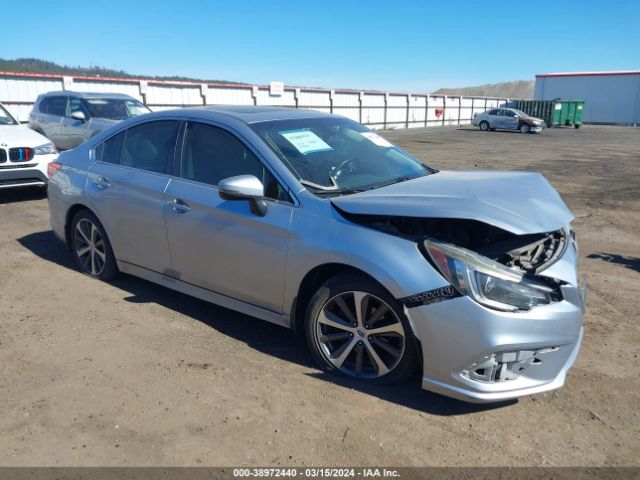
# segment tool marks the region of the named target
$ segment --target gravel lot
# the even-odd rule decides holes
[[[402,386],[365,388],[318,373],[300,342],[285,329],[176,293],[132,277],[123,277],[107,285],[76,272],[66,251],[50,233],[47,200],[33,190],[0,192],[0,465],[118,466],[129,465],[325,465],[443,465],[522,466],[639,465],[640,439],[639,329],[637,298],[640,288],[640,128],[584,126],[580,129],[549,129],[536,136],[453,127],[390,131],[383,134],[438,169],[512,169],[541,171],[556,187],[575,214],[581,250],[581,268],[590,286],[584,345],[563,389],[497,406],[474,406],[422,391],[418,379]]]

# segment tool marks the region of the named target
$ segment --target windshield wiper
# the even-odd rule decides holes
[[[398,177],[392,180],[383,183],[372,185],[366,188],[366,190],[371,190],[399,183],[417,178],[421,177],[423,175],[418,175],[420,176],[406,176]]]
[[[338,194],[336,195],[350,194],[359,193],[365,191],[365,189],[347,188],[341,188],[343,189],[338,188],[340,189],[324,190],[318,190],[313,193],[320,195],[327,194]]]
[[[303,179],[301,179],[300,182],[302,184],[313,189],[315,194],[321,195],[332,194],[340,195],[343,194],[348,194],[359,193],[365,190],[361,188],[342,188],[338,187],[332,179],[334,185],[330,187],[323,186]]]

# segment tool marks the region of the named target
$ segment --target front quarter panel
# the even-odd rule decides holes
[[[421,253],[416,243],[411,241],[349,222],[334,209],[329,200],[305,202],[305,208],[295,210],[292,221],[292,231],[287,270],[287,280],[285,288],[285,305],[291,305],[306,274],[316,267],[333,263],[342,264],[361,270],[379,282],[397,299],[448,285],[445,279],[435,271]]]

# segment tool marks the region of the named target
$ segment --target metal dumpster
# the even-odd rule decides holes
[[[584,107],[584,100],[564,100],[558,99],[545,101],[541,100],[518,100],[516,103],[516,108],[532,116],[543,119],[548,127],[555,126],[573,126],[578,129],[582,123],[582,115]]]

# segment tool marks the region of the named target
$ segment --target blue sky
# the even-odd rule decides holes
[[[626,69],[640,69],[640,1],[579,1],[545,0],[513,1],[325,0],[148,1],[134,0],[129,2],[92,0],[74,1],[0,0],[4,19],[0,58],[35,57],[72,65],[94,65],[122,69],[134,74],[179,75],[257,83],[279,80],[291,85],[376,89],[423,92],[443,87],[465,86],[533,78],[536,73],[560,71]]]

